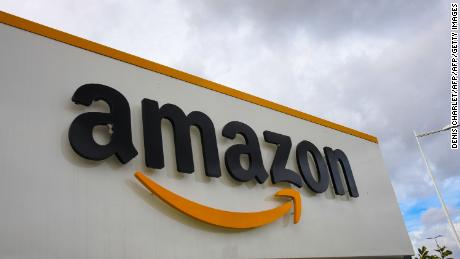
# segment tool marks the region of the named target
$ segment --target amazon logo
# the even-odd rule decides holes
[[[299,142],[295,148],[298,173],[285,167],[292,148],[291,138],[283,134],[267,130],[263,132],[264,141],[277,146],[269,173],[264,167],[257,133],[249,125],[239,121],[230,121],[222,128],[221,137],[233,139],[238,135],[244,137],[245,143],[232,145],[225,152],[224,159],[226,171],[234,180],[242,182],[255,181],[262,185],[269,177],[272,183],[288,182],[299,188],[306,187],[316,193],[321,193],[327,190],[331,180],[336,195],[344,195],[347,189],[351,197],[358,198],[359,194],[348,158],[342,150],[324,147],[324,156],[314,144],[306,140]],[[100,161],[115,155],[121,163],[126,164],[139,154],[132,141],[130,105],[125,97],[118,91],[108,86],[99,84],[86,84],[79,87],[71,98],[75,104],[89,106],[95,101],[105,101],[111,110],[107,113],[97,112],[88,112],[78,115],[71,123],[68,134],[70,145],[77,154],[86,159]],[[160,106],[156,100],[142,99],[142,120],[146,167],[157,169],[164,168],[164,157],[161,122],[166,119],[172,124],[174,139],[177,171],[189,174],[194,172],[193,152],[191,142],[190,129],[193,125],[199,129],[206,177],[218,177],[222,175],[215,128],[211,119],[204,112],[196,111],[185,114],[181,108],[173,104],[164,104]],[[189,216],[201,221],[221,227],[242,229],[259,227],[272,222],[286,214],[294,207],[294,224],[300,220],[301,210],[301,199],[297,189],[284,189],[277,192],[275,196],[291,199],[278,207],[269,210],[256,212],[231,212],[205,206],[178,195],[159,185],[141,172],[136,172],[135,177],[150,191],[169,205]],[[105,145],[97,144],[93,137],[93,129],[101,124],[111,127],[111,141]],[[241,156],[247,156],[250,165],[246,168],[241,164]],[[313,173],[310,168],[316,168],[317,178],[313,177]],[[309,154],[313,159],[309,160]]]

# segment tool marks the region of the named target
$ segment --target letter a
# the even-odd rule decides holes
[[[111,87],[99,84],[85,84],[77,89],[72,98],[73,102],[87,106],[91,105],[92,101],[104,100],[110,107],[110,113],[90,112],[84,113],[75,118],[70,127],[68,135],[70,143],[74,151],[81,156],[87,159],[94,160],[103,160],[115,154],[121,163],[126,163],[138,154],[132,142],[130,114],[130,110],[129,103],[123,95]],[[93,136],[93,128],[99,125],[112,125],[112,133],[110,142],[106,145],[100,145],[95,142]]]
[[[253,130],[247,125],[243,123],[235,121],[232,121],[225,125],[223,129],[222,134],[225,138],[234,139],[238,133],[239,134],[244,137],[246,144],[236,144],[228,148],[225,154],[225,165],[230,175],[237,181],[245,182],[255,178],[257,182],[262,183],[267,179],[268,175],[264,167],[259,144],[257,136]],[[243,168],[240,161],[241,155],[245,155],[244,154],[248,156],[249,160],[249,167],[247,170]]]

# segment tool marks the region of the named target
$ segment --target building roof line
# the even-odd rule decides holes
[[[378,139],[374,136],[303,112],[288,107],[226,86],[211,81],[179,70],[120,51],[104,45],[100,44],[36,23],[13,15],[0,10],[0,22],[13,27],[17,28],[79,48],[111,58],[127,63],[189,83],[194,85],[208,89],[239,99],[289,115],[329,128],[372,142],[378,143]]]

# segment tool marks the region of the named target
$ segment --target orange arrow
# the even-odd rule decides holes
[[[195,202],[191,201],[172,192],[159,185],[141,172],[136,172],[135,177],[148,189],[155,194],[166,203],[187,215],[204,222],[214,225],[227,228],[241,229],[256,228],[271,223],[289,212],[292,206],[292,202],[286,202],[280,206],[269,210],[254,212],[234,212],[221,210],[205,206]],[[301,200],[300,195],[296,190],[290,189],[284,189],[277,192],[274,196],[279,196],[288,197],[292,199],[294,206],[294,223],[296,224],[300,220],[301,210]]]

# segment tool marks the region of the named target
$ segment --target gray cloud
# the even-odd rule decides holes
[[[275,0],[263,1],[183,1],[189,9],[193,10],[193,14],[189,20],[193,25],[201,28],[218,26],[222,24],[251,23],[267,38],[283,40],[291,37],[293,32],[302,31],[320,40],[327,40],[344,37],[351,33],[361,33],[377,37],[383,34],[392,34],[396,31],[407,30],[412,27],[418,27],[421,19],[433,20],[441,14],[441,6],[434,1],[320,1],[305,1],[297,0],[285,2]]]

